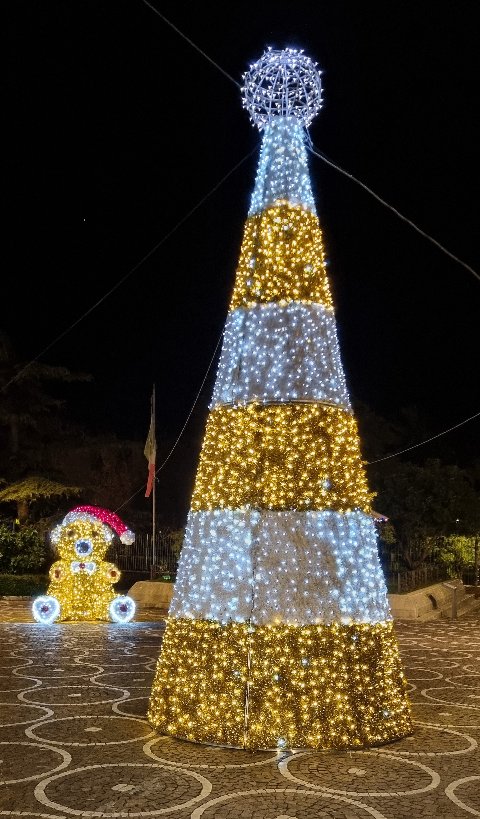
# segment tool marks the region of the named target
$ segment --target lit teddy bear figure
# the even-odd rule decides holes
[[[47,595],[36,598],[32,607],[33,618],[39,622],[49,624],[57,620],[110,620],[123,623],[130,621],[135,614],[135,602],[128,596],[114,594],[113,585],[119,581],[121,574],[114,564],[104,561],[107,550],[114,536],[113,530],[118,534],[122,542],[129,545],[134,542],[135,537],[116,514],[105,509],[89,506],[79,506],[70,511],[59,525],[51,531],[51,541],[57,548],[61,558],[52,565],[49,573],[50,579]]]

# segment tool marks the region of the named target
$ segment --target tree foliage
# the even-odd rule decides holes
[[[474,535],[480,529],[480,503],[479,496],[468,473],[454,465],[445,465],[436,459],[429,459],[422,465],[398,462],[389,472],[377,478],[377,505],[388,518],[394,529],[399,552],[407,568],[417,568],[435,553],[445,538],[461,535]]]
[[[135,531],[138,522],[138,532],[151,526],[151,506],[143,501],[146,469],[143,451],[144,441],[121,441],[112,434],[95,435],[68,418],[68,407],[62,399],[62,385],[92,380],[88,374],[72,373],[66,368],[47,365],[36,360],[26,363],[19,358],[6,335],[0,330],[0,507],[2,514],[19,518],[22,529],[34,526],[40,540],[71,506],[72,501],[101,506],[127,514]],[[473,465],[469,471],[434,460],[406,463],[398,457],[382,460],[386,456],[415,444],[429,435],[415,407],[399,409],[394,420],[383,418],[358,400],[354,405],[370,486],[375,493],[374,509],[389,519],[379,527],[381,546],[387,555],[394,549],[406,568],[415,568],[434,555],[458,563],[458,538],[480,535],[479,493],[480,467]],[[175,481],[167,470],[160,475],[157,486],[162,502],[158,504],[156,522],[179,529],[187,512],[194,479],[193,451],[200,451],[200,443],[184,435],[169,465],[174,464]],[[22,544],[31,551],[33,563],[38,563],[39,553],[28,538],[16,540],[10,524],[1,535],[8,540],[8,561],[19,567]],[[171,452],[172,441],[158,441],[158,451]],[[51,394],[54,383],[58,394]],[[25,555],[25,571],[29,561]]]
[[[53,499],[57,502],[60,497],[66,498],[79,495],[82,490],[79,486],[68,485],[40,476],[35,475],[9,484],[0,491],[0,503],[14,503],[16,507],[16,514],[20,524],[26,523],[31,516],[32,508],[35,504],[40,505],[45,511],[45,503]]]
[[[439,562],[451,569],[454,574],[459,574],[465,568],[473,568],[475,565],[475,559],[478,558],[478,551],[480,538],[476,536],[470,536],[454,535],[443,539],[438,549],[436,557]]]
[[[46,364],[35,359],[29,362],[22,361],[14,349],[9,337],[0,329],[0,429],[4,434],[5,447],[11,459],[17,459],[28,448],[29,436],[34,435],[33,442],[39,445],[38,434],[41,434],[42,424],[46,429],[64,405],[64,401],[46,389],[46,385],[55,382],[64,384],[82,381],[92,381],[92,375],[84,373],[72,373],[68,368]]]
[[[36,527],[29,526],[13,531],[12,526],[5,523],[0,523],[0,572],[9,574],[18,575],[28,573],[35,573],[44,571],[48,560],[48,549],[45,539]]]

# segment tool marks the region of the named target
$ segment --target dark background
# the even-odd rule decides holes
[[[8,5],[8,74],[4,128],[6,134],[4,192],[6,207],[0,327],[8,333],[20,356],[91,373],[95,382],[73,388],[70,413],[95,430],[145,440],[148,431],[152,385],[156,384],[157,438],[173,441],[181,431],[194,402],[223,329],[257,165],[260,136],[242,108],[239,89],[220,69],[241,84],[243,72],[270,47],[301,47],[323,70],[324,106],[308,131],[316,148],[371,189],[465,263],[480,272],[478,248],[478,123],[479,31],[476,2],[332,2],[192,3],[151,2],[163,17],[141,0],[19,2]],[[478,317],[480,281],[351,180],[317,158],[310,156],[311,178],[326,245],[343,362],[352,399],[364,402],[375,412],[393,419],[402,407],[414,407],[422,421],[417,435],[435,434],[478,412]],[[478,456],[478,418],[417,451],[418,457],[436,457],[441,451],[461,463]],[[217,354],[185,433],[200,441],[216,370]],[[241,160],[246,159],[212,194],[207,196]]]

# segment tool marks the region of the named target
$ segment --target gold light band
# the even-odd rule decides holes
[[[345,512],[356,508],[369,513],[372,495],[368,489],[360,451],[356,421],[349,411],[338,407],[319,404],[282,404],[268,405],[253,403],[245,406],[232,407],[218,406],[209,413],[191,505],[192,511],[246,507],[276,510],[308,510],[328,509]]]
[[[300,301],[317,303],[332,308],[332,300],[326,272],[322,236],[317,216],[299,206],[283,202],[250,217],[246,223],[230,308],[245,307],[260,303]]]
[[[161,733],[192,741],[256,749],[280,747],[324,749],[343,749],[369,747],[408,735],[413,731],[404,679],[392,623],[294,626],[286,624],[254,627],[244,623],[221,624],[211,621],[169,618],[150,699],[148,720]],[[248,682],[248,718],[244,715]]]

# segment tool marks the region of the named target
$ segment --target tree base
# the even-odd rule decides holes
[[[195,742],[255,750],[286,748],[328,750],[348,750],[382,745],[413,733],[410,708],[392,622],[296,626],[286,624],[255,626],[248,623],[222,623],[182,618],[169,618],[158,663],[148,711],[148,720],[160,733]]]

